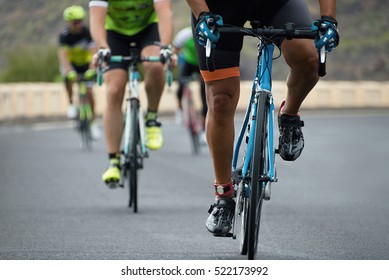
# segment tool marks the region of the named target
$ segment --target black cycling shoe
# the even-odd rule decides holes
[[[206,222],[206,227],[208,231],[212,233],[216,236],[222,236],[227,234],[231,229],[234,216],[235,207],[235,203],[234,199],[225,197],[218,197],[217,201],[211,205],[208,211],[210,214]]]
[[[279,146],[278,151],[282,159],[286,161],[293,161],[297,159],[300,155],[304,147],[304,139],[303,134],[301,129],[304,125],[304,122],[300,120],[300,115],[292,116],[284,114],[278,116],[278,124],[280,133],[279,142]]]

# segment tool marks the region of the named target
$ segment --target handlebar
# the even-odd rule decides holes
[[[163,55],[158,56],[154,56],[142,57],[137,55],[129,56],[123,56],[117,55],[111,56],[107,59],[103,59],[105,58],[99,53],[98,64],[97,75],[97,79],[98,85],[102,85],[103,81],[102,76],[103,78],[103,66],[102,68],[103,62],[109,61],[110,62],[121,62],[125,61],[130,62],[135,64],[145,62],[160,62],[164,64],[167,64],[166,73],[166,79],[169,86],[171,86],[173,79],[171,62],[171,58],[170,57],[166,59]]]
[[[318,33],[309,29],[295,29],[293,23],[287,23],[283,29],[278,29],[270,27],[266,27],[256,28],[258,27],[249,28],[234,26],[226,26],[218,27],[219,33],[240,34],[244,36],[261,37],[273,41],[281,39],[285,39],[289,40],[294,39],[315,39]],[[210,72],[214,71],[214,66],[211,42],[207,39],[206,50],[206,59],[207,67]],[[326,59],[326,55],[324,47],[319,51],[319,62],[318,74],[321,78],[326,74],[325,67]]]
[[[118,56],[111,56],[110,58],[110,62],[124,62],[122,61],[134,62],[134,57],[132,56],[122,56],[116,55]],[[135,61],[138,62],[146,62],[144,61],[151,62],[162,62],[160,56],[150,56],[148,57],[140,57]]]

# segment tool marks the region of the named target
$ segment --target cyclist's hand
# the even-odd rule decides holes
[[[104,62],[108,62],[111,56],[111,50],[108,48],[101,48],[100,50],[99,48],[98,55],[100,59],[101,57]]]
[[[67,80],[71,82],[75,82],[77,79],[77,75],[76,71],[72,70],[68,72],[67,72],[66,76]]]
[[[196,39],[200,45],[205,47],[208,39],[212,42],[212,47],[216,47],[214,43],[218,41],[220,37],[220,33],[217,29],[218,26],[223,26],[223,20],[221,16],[219,15],[212,14],[211,12],[202,12],[199,16],[197,24],[195,28],[195,31]]]
[[[161,61],[164,63],[170,59],[172,57],[173,53],[172,49],[170,45],[165,45],[167,46],[161,46],[160,55]]]
[[[101,48],[93,55],[92,60],[92,64],[91,62],[92,67],[98,68],[96,67],[101,66],[103,66],[98,64],[100,63],[104,63],[108,62],[111,55],[111,53],[110,49],[106,48]]]
[[[163,63],[167,63],[171,64],[168,66],[175,66],[176,60],[175,56],[172,49],[170,45],[165,45],[167,46],[162,46],[160,52],[160,56],[162,64]]]
[[[94,69],[88,69],[84,74],[85,79],[89,81],[90,81],[94,80],[96,74],[96,70]]]
[[[331,52],[339,43],[339,34],[337,26],[338,24],[334,18],[326,16],[322,16],[320,20],[314,21],[311,28],[312,30],[318,32],[318,36],[315,40],[315,46],[319,51],[324,45],[326,52]]]

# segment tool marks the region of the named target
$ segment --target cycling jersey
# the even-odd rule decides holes
[[[88,28],[84,26],[81,32],[76,34],[70,32],[68,27],[65,27],[62,31],[59,36],[59,46],[67,49],[68,54],[68,58],[71,63],[76,66],[81,66],[88,65],[91,59],[92,55],[90,48],[93,47],[93,42]]]
[[[191,28],[189,27],[181,30],[176,36],[174,40],[173,45],[179,49],[182,54],[185,61],[193,65],[198,65],[195,44]]]
[[[161,0],[90,0],[88,7],[99,6],[108,8],[105,25],[106,30],[110,30],[124,35],[131,36],[137,34],[151,24],[158,22],[157,15],[154,9],[154,3]]]

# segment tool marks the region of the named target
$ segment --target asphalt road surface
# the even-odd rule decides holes
[[[238,241],[230,238],[214,238],[205,228],[208,207],[213,200],[212,177],[212,166],[206,146],[200,156],[193,156],[190,151],[189,138],[184,128],[177,126],[171,118],[165,117],[163,126],[165,143],[161,150],[151,153],[140,176],[139,213],[135,214],[127,207],[128,189],[108,190],[101,181],[101,175],[107,164],[104,139],[95,142],[93,152],[81,152],[78,139],[71,122],[49,123],[29,125],[0,125],[0,259],[76,259],[115,259],[195,260],[200,259],[246,259],[238,253]],[[258,259],[289,259],[293,260],[326,259],[338,260],[357,259],[389,259],[389,110],[374,111],[336,111],[304,112],[306,148],[297,162],[284,162],[277,156],[279,182],[273,184],[271,201],[264,203]]]

